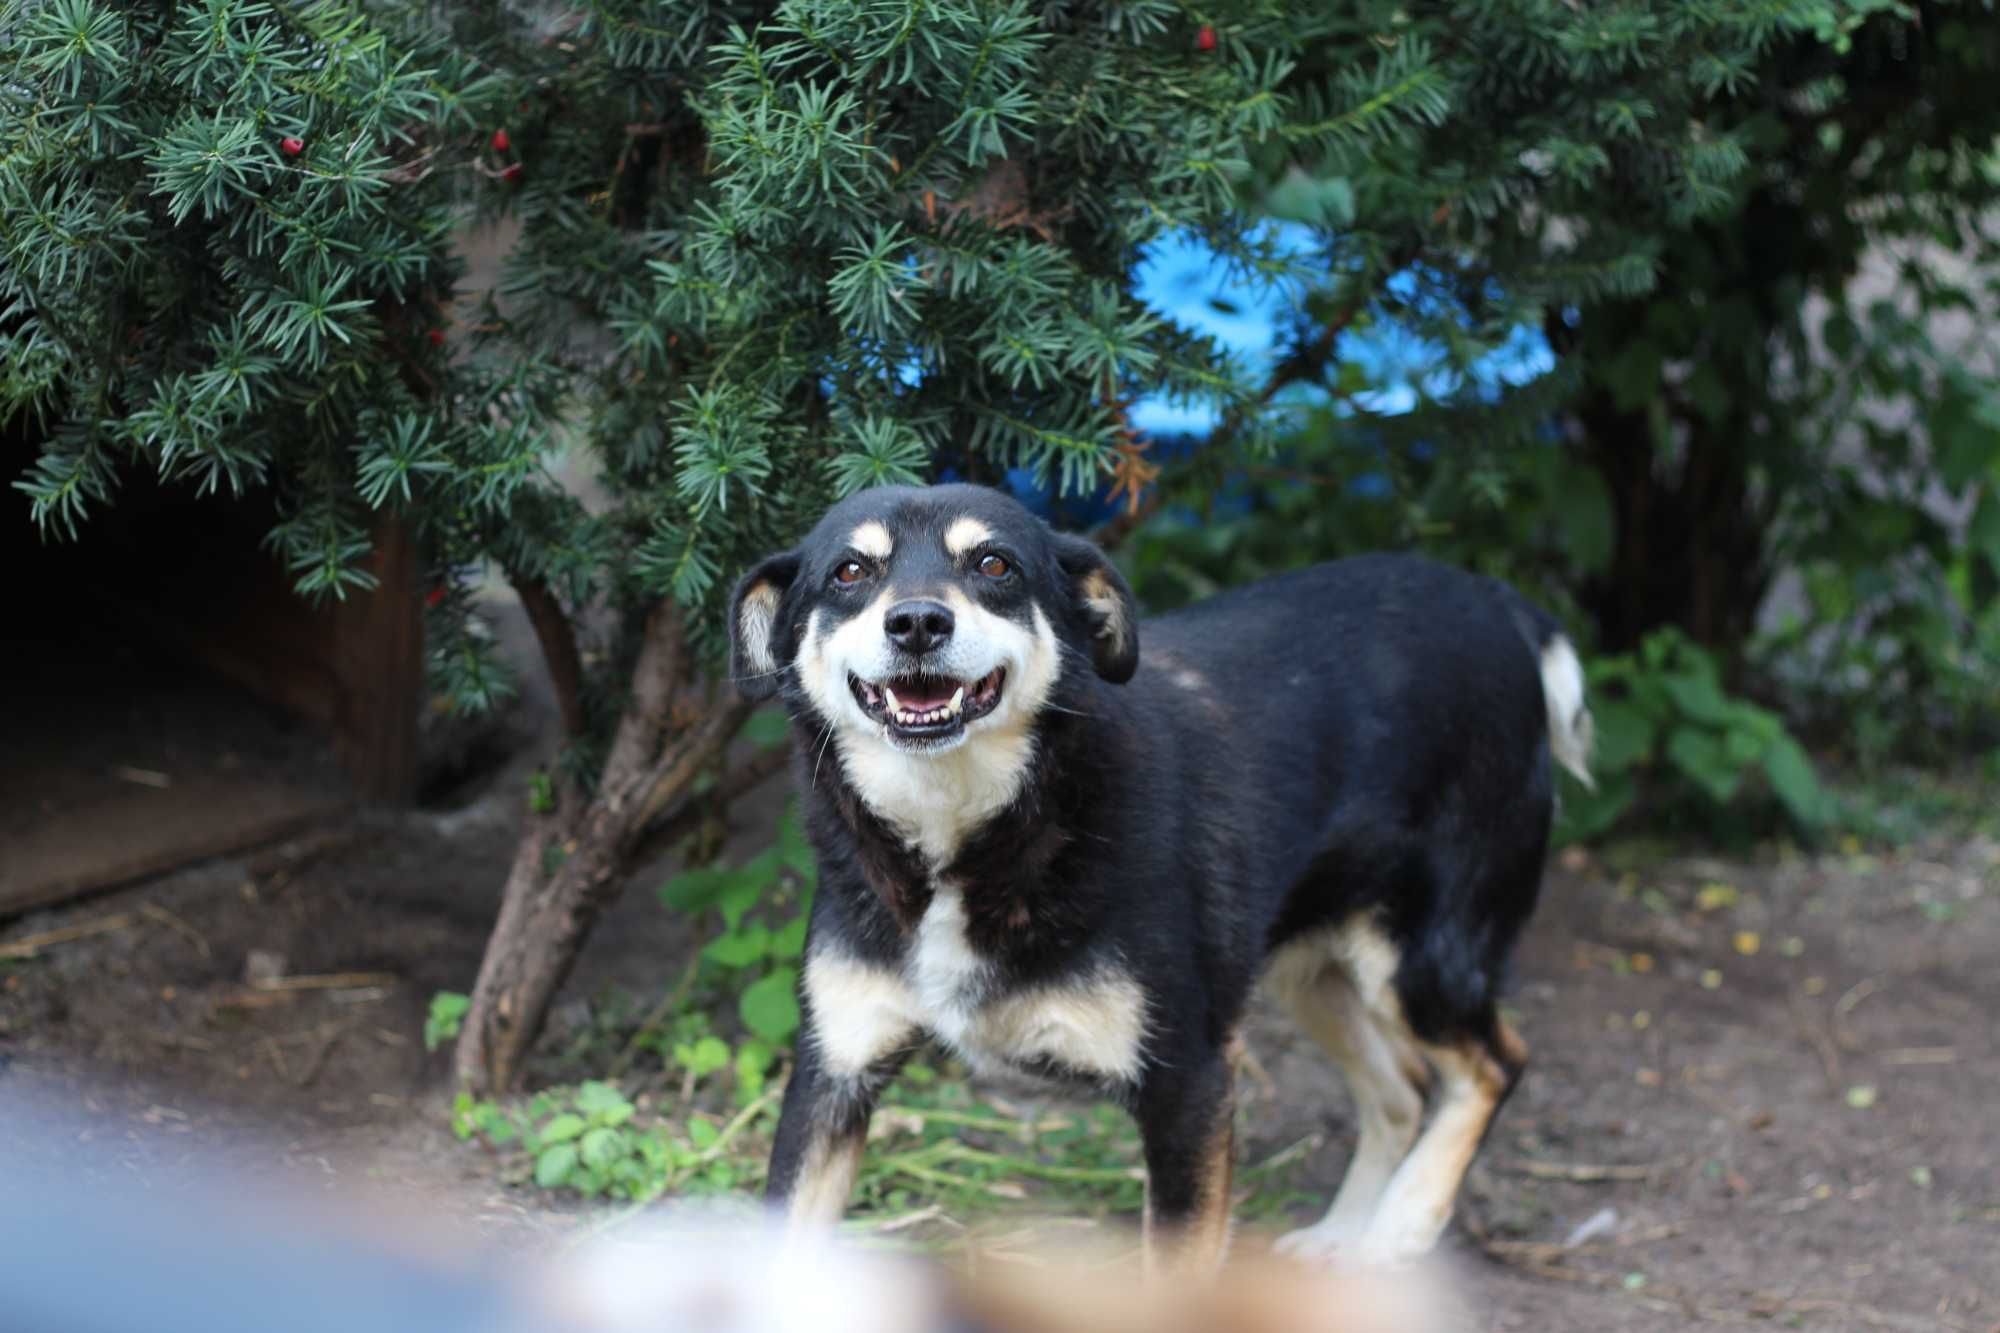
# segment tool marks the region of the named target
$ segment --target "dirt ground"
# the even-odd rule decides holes
[[[1532,1067],[1471,1174],[1448,1247],[1477,1328],[1631,1331],[1744,1322],[1817,1329],[2000,1329],[2000,1056],[1992,1024],[2000,1005],[2000,845],[1983,837],[1938,835],[1899,851],[1648,859],[1621,872],[1597,857],[1569,856],[1551,870],[1545,902],[1526,941],[1511,1002],[1534,1052]],[[0,1085],[31,1089],[78,1123],[68,1170],[121,1174],[167,1166],[196,1150],[225,1149],[239,1167],[334,1196],[386,1194],[472,1232],[535,1238],[576,1227],[579,1209],[498,1181],[491,1159],[448,1133],[445,1057],[423,1050],[424,1007],[434,990],[469,988],[509,855],[520,790],[520,757],[448,809],[360,815],[253,855],[214,861],[141,885],[0,924],[0,944],[64,927],[111,925],[0,966]],[[1264,1081],[1246,1079],[1242,1157],[1258,1160],[1315,1132],[1326,1139],[1293,1180],[1324,1195],[1336,1183],[1351,1136],[1349,1111],[1331,1068],[1274,1014],[1261,1012],[1252,1036]],[[645,869],[590,943],[543,1049],[545,1071],[581,1077],[563,1058],[602,995],[658,996],[691,947],[685,931],[647,893],[668,867]],[[767,836],[781,793],[769,788],[733,814],[744,846]],[[322,989],[255,991],[243,983],[255,969],[335,980]]]

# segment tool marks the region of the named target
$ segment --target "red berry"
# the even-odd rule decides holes
[[[302,139],[295,137],[286,137],[281,140],[281,147],[285,154],[292,157],[297,157],[304,151],[305,145]]]
[[[491,146],[493,151],[501,153],[507,152],[511,146],[511,140],[508,132],[505,128],[495,129],[491,139]]]
[[[1199,51],[1206,52],[1213,51],[1217,45],[1217,34],[1212,25],[1203,25],[1197,33],[1196,44]]]
[[[448,591],[443,585],[433,586],[426,596],[425,601],[427,607],[434,608],[445,600]]]
[[[500,174],[502,179],[511,183],[520,181],[524,174],[524,167],[518,163],[509,164]]]
[[[432,344],[438,346],[443,346],[446,341],[446,336],[443,330],[434,328],[428,331],[428,337]]]

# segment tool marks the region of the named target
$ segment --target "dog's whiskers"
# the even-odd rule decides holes
[[[825,727],[816,755],[811,787],[816,791],[817,783],[817,775],[827,747],[833,737],[834,723],[829,720]]]

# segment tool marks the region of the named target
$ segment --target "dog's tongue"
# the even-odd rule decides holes
[[[910,678],[892,681],[891,686],[898,704],[904,709],[919,713],[947,706],[959,687],[957,682],[925,678],[921,679]]]

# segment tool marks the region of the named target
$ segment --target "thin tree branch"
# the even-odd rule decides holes
[[[653,759],[662,736],[671,720],[672,702],[685,667],[682,618],[675,602],[662,598],[648,615],[630,687],[631,694],[614,736],[600,782],[607,788],[622,786],[641,773]]]
[[[710,791],[683,800],[647,831],[632,858],[633,864],[641,864],[689,834],[696,828],[704,812],[709,809],[725,810],[737,800],[759,787],[786,766],[791,756],[791,746],[787,743],[757,753],[723,775]]]
[[[702,719],[673,741],[638,788],[640,802],[635,824],[638,829],[649,825],[692,784],[695,773],[731,739],[752,710],[751,705],[729,690],[727,700],[719,701]]]
[[[552,592],[542,580],[508,570],[509,578],[529,618],[542,650],[556,696],[565,734],[573,739],[584,731],[584,718],[581,699],[582,666],[573,625]]]

